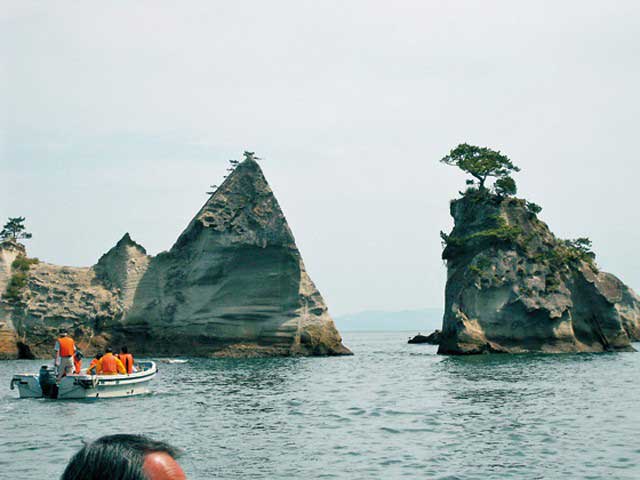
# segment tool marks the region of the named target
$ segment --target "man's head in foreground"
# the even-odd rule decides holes
[[[74,455],[63,474],[60,480],[186,480],[185,474],[175,459],[179,456],[179,451],[170,445],[163,442],[155,441],[140,435],[119,434],[102,437],[86,445]]]

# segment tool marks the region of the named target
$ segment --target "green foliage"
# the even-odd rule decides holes
[[[255,160],[253,161],[261,160],[261,158],[256,156],[255,153],[256,152],[244,151],[243,154],[243,161],[250,160]]]
[[[494,184],[495,193],[500,196],[504,197],[517,194],[517,187],[514,179],[508,175],[504,177],[498,178]]]
[[[443,247],[463,247],[471,241],[478,239],[487,239],[491,241],[498,241],[515,242],[523,232],[521,227],[516,225],[512,226],[508,224],[505,218],[500,215],[496,215],[491,217],[495,223],[495,227],[483,230],[464,237],[454,237],[443,232],[440,233],[442,241]]]
[[[484,147],[475,146],[464,143],[459,145],[446,156],[440,160],[441,162],[452,166],[456,166],[476,179],[481,190],[485,189],[485,183],[488,177],[499,178],[508,177],[511,173],[520,171],[519,167],[515,166],[508,157],[497,151]]]
[[[478,277],[480,277],[489,270],[492,264],[488,258],[484,256],[478,256],[473,263],[469,266],[469,270]]]
[[[581,261],[586,262],[597,274],[598,269],[595,261],[596,257],[595,253],[591,250],[592,244],[591,240],[585,237],[581,237],[576,239],[563,241],[565,250],[567,251],[567,256],[570,262],[574,262]]]
[[[567,268],[582,261],[586,262],[596,273],[598,270],[595,261],[595,254],[591,249],[591,241],[587,238],[582,237],[574,240],[560,240],[558,244],[555,248],[537,254],[533,256],[533,260],[543,264],[548,265],[553,274],[568,270]]]
[[[586,261],[585,259],[588,258],[595,259],[595,253],[591,250],[592,246],[592,242],[589,238],[585,237],[581,237],[571,240],[564,240],[564,244],[576,257]]]
[[[504,241],[515,241],[518,236],[522,234],[522,229],[519,225],[510,226],[502,216],[496,215],[491,218],[497,223],[496,227],[477,232],[467,237],[467,241],[478,238],[493,238]]]
[[[491,203],[495,205],[499,205],[501,198],[497,196],[492,194],[489,189],[481,189],[476,186],[472,185],[463,191],[459,191],[459,194],[467,200],[475,204],[484,203]]]
[[[545,278],[545,289],[548,293],[549,292],[557,291],[560,285],[560,281],[555,274],[550,274],[552,275],[547,275]]]
[[[476,265],[479,269],[484,270],[485,270],[491,267],[491,261],[486,257],[482,256],[476,260]]]
[[[18,271],[13,274],[8,283],[7,288],[3,296],[5,300],[11,303],[17,302],[21,299],[21,295],[22,289],[26,286],[27,280],[27,274],[21,271]]]
[[[441,244],[444,249],[449,243],[450,241],[450,236],[443,231],[440,231]]]
[[[538,214],[542,211],[542,207],[532,202],[526,201],[526,207],[528,211],[532,213],[537,215]]]
[[[469,269],[468,270],[474,277],[481,278],[483,273],[481,269],[474,265],[469,265]]]
[[[40,262],[37,258],[29,258],[23,255],[20,255],[13,261],[12,266],[13,273],[9,281],[6,290],[3,295],[3,299],[11,303],[14,303],[20,301],[22,296],[22,291],[26,285],[28,273],[31,266]]]
[[[0,232],[0,240],[8,240],[16,242],[20,239],[30,239],[32,236],[32,234],[25,231],[24,221],[25,223],[25,217],[9,217],[8,221]]]
[[[31,266],[39,263],[39,258],[29,258],[23,255],[19,255],[12,264],[12,268],[24,272],[28,272]]]

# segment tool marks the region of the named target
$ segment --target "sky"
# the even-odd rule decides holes
[[[90,266],[127,231],[152,254],[168,249],[205,200],[209,185],[220,182],[229,160],[248,148],[264,158],[261,164],[293,231],[308,270],[334,315],[369,310],[400,310],[442,306],[446,276],[438,231],[452,228],[447,204],[464,186],[464,174],[437,161],[462,141],[502,150],[523,170],[516,176],[520,195],[543,206],[541,217],[560,238],[591,237],[600,267],[640,290],[640,234],[637,186],[640,169],[636,147],[640,104],[640,1],[376,1],[161,1],[59,1],[1,0],[0,19],[0,219],[24,215],[34,238],[27,243],[29,255],[54,264]]]

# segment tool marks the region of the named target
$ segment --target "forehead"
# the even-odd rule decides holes
[[[149,479],[150,480],[187,480],[184,472],[180,466],[171,456],[164,452],[154,452],[146,455],[144,463],[144,470]]]

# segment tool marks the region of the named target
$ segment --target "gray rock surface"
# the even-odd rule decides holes
[[[599,271],[591,257],[556,238],[528,207],[525,200],[473,193],[451,202],[451,213],[456,223],[450,235],[443,237],[446,245],[443,255],[448,269],[442,335],[439,354],[470,354],[492,352],[516,353],[533,352],[597,352],[617,350],[633,350],[629,342],[640,339],[640,297],[613,275]]]
[[[57,328],[66,327],[86,352],[103,349],[108,344],[116,346],[127,344],[136,354],[220,356],[325,355],[340,355],[352,353],[344,346],[321,295],[309,277],[285,218],[257,162],[248,160],[241,163],[209,199],[189,224],[170,250],[152,257],[127,234],[91,268],[62,267],[43,263],[32,265],[21,303],[10,305],[3,301],[2,320],[23,343],[21,356],[45,357],[50,355]],[[0,257],[0,283],[10,272]]]

